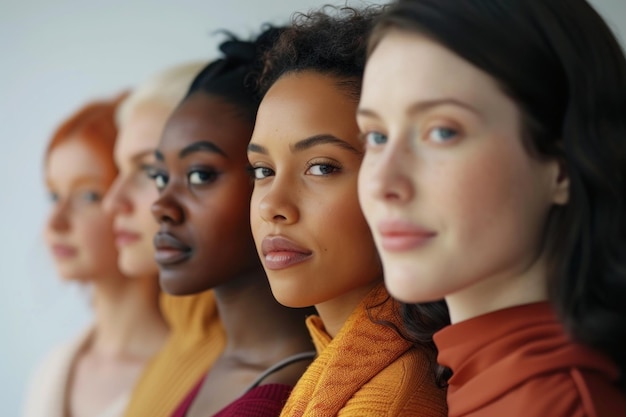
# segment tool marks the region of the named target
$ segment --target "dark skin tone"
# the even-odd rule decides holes
[[[205,417],[214,414],[239,397],[261,372],[283,359],[294,354],[314,350],[303,320],[312,310],[293,309],[282,306],[273,298],[266,276],[256,253],[249,225],[249,203],[253,185],[248,168],[246,149],[254,125],[238,113],[236,107],[219,97],[197,92],[184,101],[168,121],[156,154],[158,162],[154,175],[160,196],[151,209],[160,226],[155,242],[162,289],[179,296],[214,289],[219,313],[227,335],[227,347],[211,369],[187,416]],[[261,384],[276,383],[294,385],[310,362],[300,361],[269,376]]]

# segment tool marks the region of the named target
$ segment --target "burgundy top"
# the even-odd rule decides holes
[[[293,387],[288,385],[280,384],[265,384],[251,389],[240,397],[211,417],[278,417]],[[185,417],[193,401],[197,395],[204,381],[203,377],[196,385],[180,405],[174,412],[171,417]]]
[[[435,334],[434,340],[439,350],[438,362],[452,369],[453,375],[449,381],[447,398],[450,417],[609,417],[626,416],[626,395],[614,385],[620,373],[613,362],[600,353],[571,341],[548,303],[543,302],[508,308],[473,318],[447,327]]]

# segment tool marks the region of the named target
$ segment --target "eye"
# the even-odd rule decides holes
[[[154,182],[157,189],[161,190],[165,188],[168,182],[168,176],[164,173],[158,172],[154,172],[150,177]]]
[[[92,203],[97,202],[101,200],[101,196],[99,193],[92,191],[86,191],[81,194],[81,199],[86,202]]]
[[[273,175],[274,175],[274,173],[272,169],[265,167],[254,167],[253,170],[253,174],[255,179],[257,180],[264,179]]]
[[[382,145],[386,143],[387,141],[387,136],[379,132],[371,131],[372,132],[367,132],[362,134],[362,137],[364,141],[367,146],[371,146],[373,147]]]
[[[306,171],[306,173],[311,175],[318,176],[325,176],[339,171],[340,167],[332,164],[324,163],[318,163],[316,164],[311,164]]]
[[[188,173],[188,179],[189,183],[194,185],[198,185],[210,183],[216,180],[218,176],[217,172],[213,170],[198,170]]]
[[[458,131],[455,129],[447,127],[438,127],[431,129],[428,133],[428,139],[434,142],[439,143],[443,143],[448,142],[454,139],[458,136]]]
[[[49,201],[53,203],[59,202],[58,201],[59,199],[59,195],[57,193],[51,192],[48,195]]]
[[[141,171],[142,170],[146,176],[152,180],[154,180],[159,173],[159,172],[158,168],[152,165],[148,164],[142,164],[140,167]]]

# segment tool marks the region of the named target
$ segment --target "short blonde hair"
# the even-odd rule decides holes
[[[182,100],[187,92],[191,83],[196,76],[209,62],[199,61],[176,65],[154,75],[146,81],[135,88],[129,96],[120,104],[115,115],[118,128],[123,126],[135,109],[146,103],[157,103],[169,107],[172,112]]]

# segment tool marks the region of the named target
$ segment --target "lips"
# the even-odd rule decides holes
[[[413,250],[422,247],[430,242],[437,236],[436,232],[424,228],[407,221],[386,221],[378,224],[377,230],[381,238],[381,245],[384,250],[391,252],[401,252]]]
[[[171,234],[166,232],[158,232],[154,238],[153,243],[156,250],[154,258],[157,263],[161,266],[169,266],[179,264],[186,261],[190,257],[192,252],[191,248],[182,242],[177,238]]]
[[[120,247],[132,244],[140,239],[141,235],[137,233],[124,229],[115,229],[115,242],[117,247]]]
[[[269,236],[263,239],[261,247],[264,259],[264,264],[267,269],[274,270],[279,270],[287,268],[305,261],[312,257],[313,252],[299,245],[293,241],[283,236]]]
[[[63,244],[53,244],[51,247],[51,251],[55,258],[60,259],[66,259],[74,257],[77,253],[77,249],[75,247]]]

